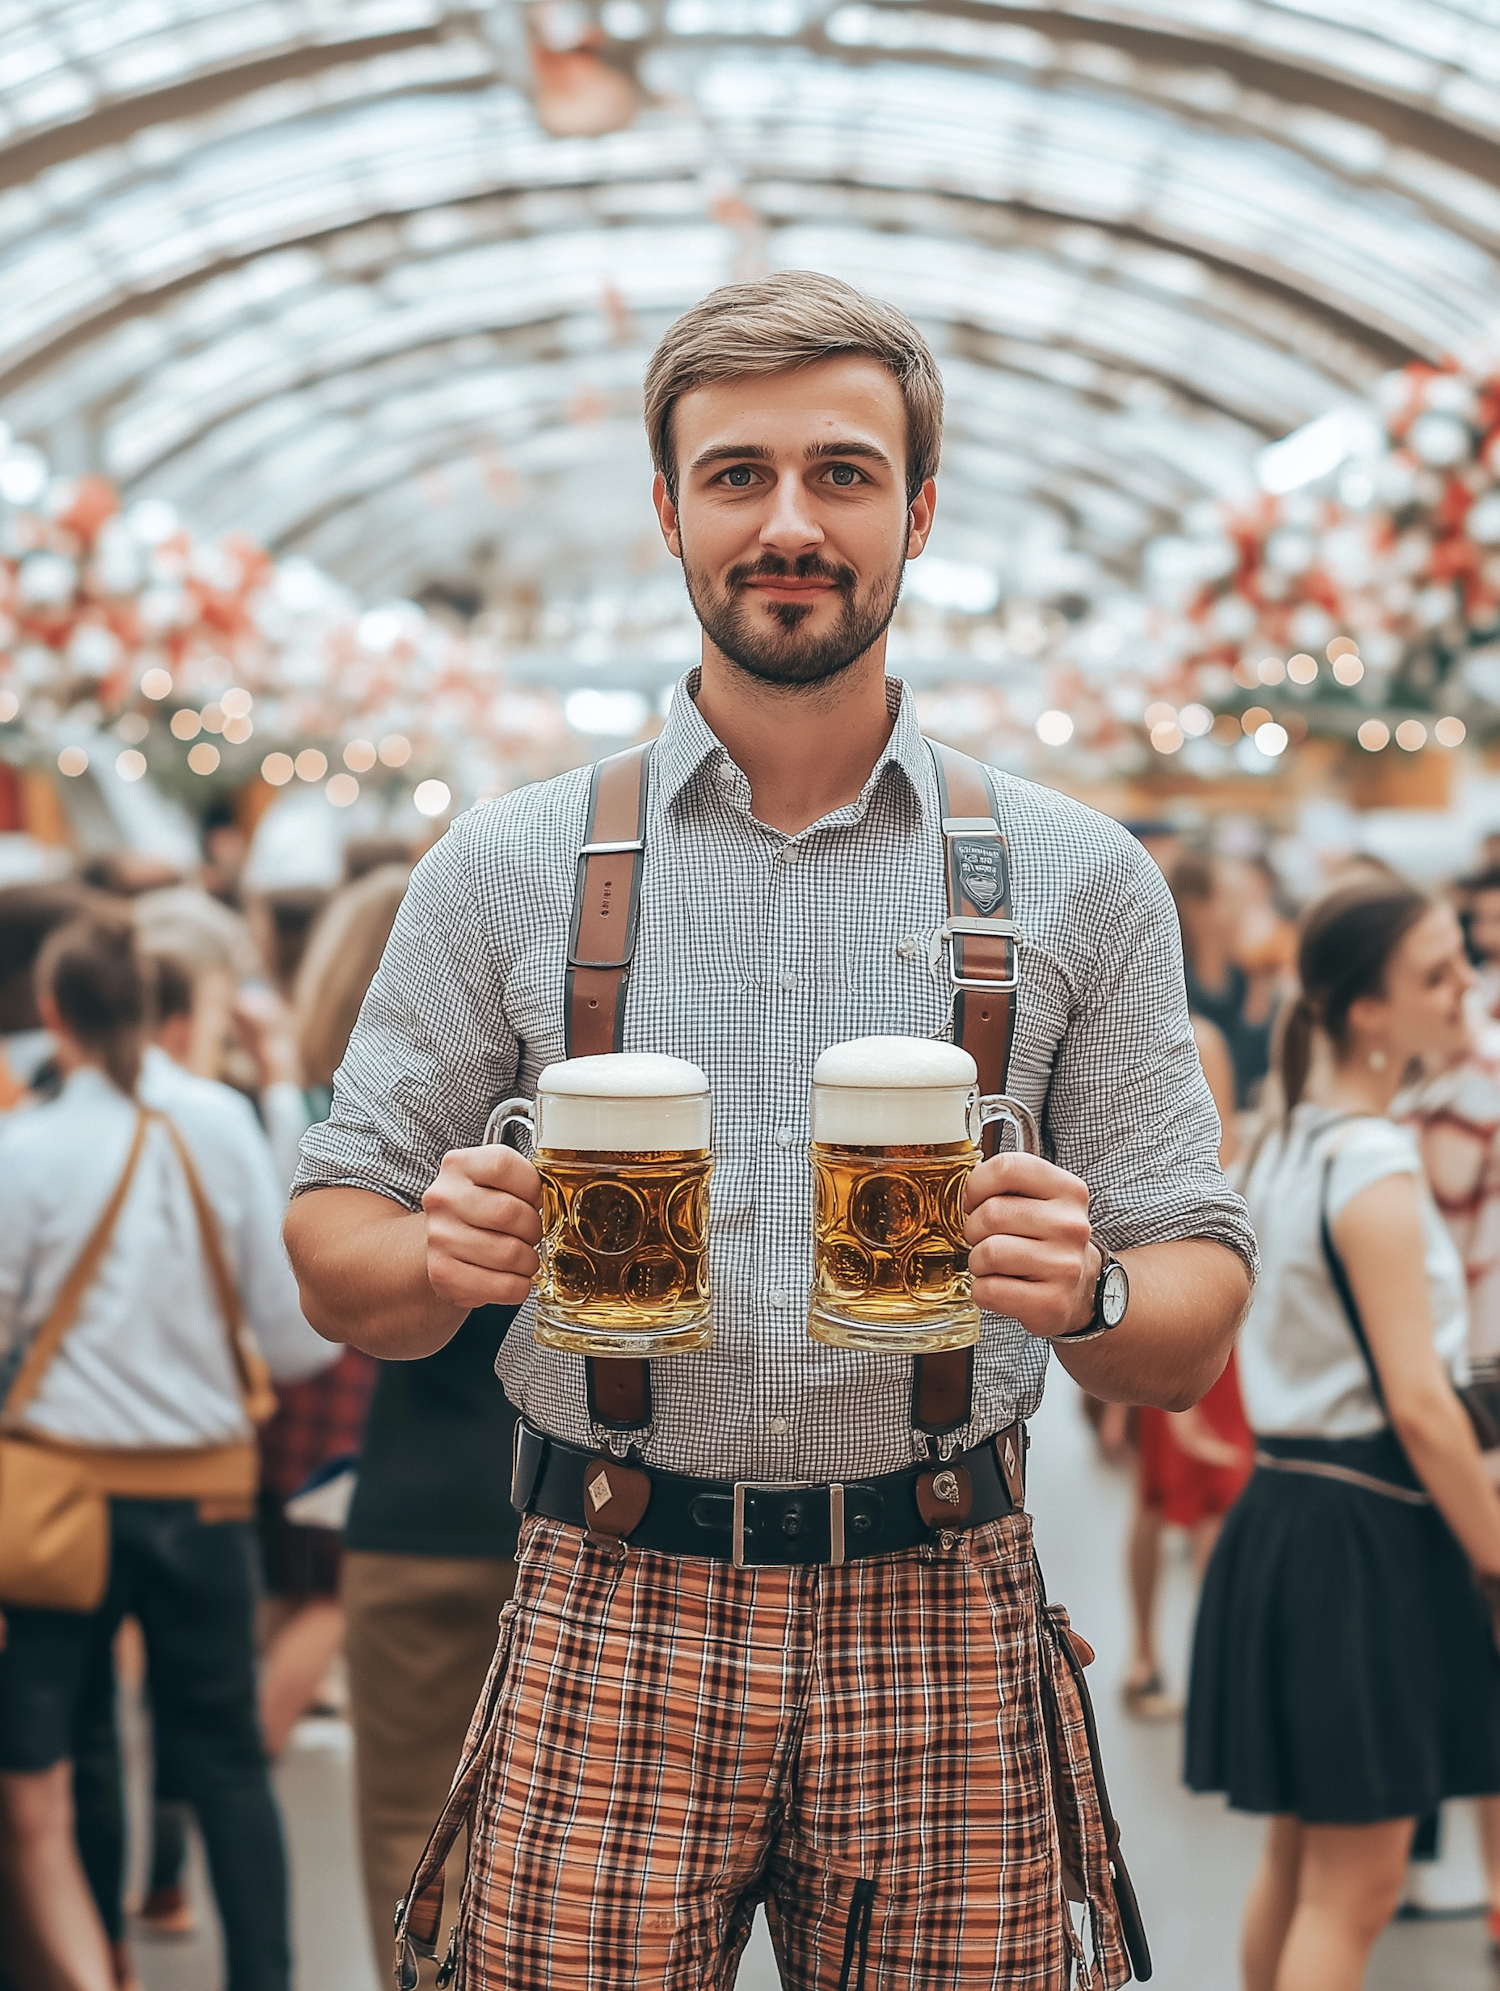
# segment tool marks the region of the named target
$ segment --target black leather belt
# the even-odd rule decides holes
[[[933,1463],[857,1481],[794,1485],[700,1479],[618,1460],[535,1431],[522,1420],[517,1425],[512,1500],[517,1510],[605,1534],[660,1554],[708,1557],[746,1566],[830,1565],[904,1550],[1006,1516],[1023,1504],[1025,1432],[1019,1421],[980,1446]]]

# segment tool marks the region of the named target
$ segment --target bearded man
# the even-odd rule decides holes
[[[883,658],[905,562],[923,552],[934,517],[943,389],[931,351],[904,316],[825,276],[792,272],[718,291],[668,330],[646,375],[656,514],[703,628],[702,663],[680,683],[651,758],[638,831],[601,844],[638,867],[639,920],[617,1047],[691,1059],[711,1077],[715,1119],[710,1235],[714,1342],[692,1358],[658,1362],[634,1405],[603,1401],[579,1356],[537,1345],[524,1307],[498,1365],[524,1421],[514,1489],[525,1513],[515,1596],[450,1802],[402,1915],[407,1982],[437,1936],[442,1855],[467,1822],[471,1870],[456,1938],[457,1982],[513,1991],[731,1986],[756,1904],[765,1899],[784,1982],[800,1991],[1060,1986],[1080,1949],[1062,1883],[1071,1870],[1092,1907],[1099,1983],[1126,1975],[1097,1800],[1074,1775],[1078,1722],[1044,1734],[1061,1649],[1039,1593],[1020,1483],[1021,1422],[1039,1403],[1050,1349],[1093,1395],[1184,1408],[1220,1374],[1249,1291],[1255,1241],[1217,1166],[1218,1122],[1193,1049],[1175,914],[1158,871],[1123,830],[1071,800],[970,762],[981,808],[947,810],[940,765]],[[459,819],[418,868],[336,1085],[332,1118],[309,1134],[287,1233],[310,1321],[383,1358],[427,1355],[477,1306],[526,1301],[538,1263],[540,1179],[519,1151],[480,1143],[491,1108],[562,1056],[587,960],[574,921],[575,871],[595,817],[586,770],[484,804]],[[982,1334],[971,1368],[913,1374],[912,1359],[820,1347],[805,1332],[812,1254],[808,1088],[819,1051],[867,1032],[942,1039],[966,999],[987,1019],[1014,996],[1009,1089],[1042,1120],[1045,1154],[995,1153],[968,1178],[966,1232]],[[984,919],[953,920],[955,848],[981,851],[964,876],[988,915],[1003,882],[1022,962],[1000,983],[955,968]],[[584,1498],[623,1432],[644,1515],[611,1528]]]

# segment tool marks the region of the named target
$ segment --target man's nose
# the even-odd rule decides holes
[[[799,553],[822,544],[824,535],[811,507],[800,473],[789,471],[777,479],[773,504],[759,534],[762,545],[784,553]]]

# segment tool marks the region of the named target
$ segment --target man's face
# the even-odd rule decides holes
[[[681,559],[691,601],[709,640],[733,666],[763,682],[783,686],[812,686],[836,675],[871,650],[895,611],[905,560],[920,552],[930,530],[935,491],[930,479],[909,507],[905,487],[906,414],[895,376],[872,358],[851,357],[697,389],[679,399],[672,414],[678,488],[675,504],[658,476],[655,496],[666,544]]]

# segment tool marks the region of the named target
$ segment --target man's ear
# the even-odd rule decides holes
[[[922,552],[932,529],[936,503],[936,486],[934,478],[927,478],[910,505],[909,531],[907,558],[915,558]]]
[[[659,472],[654,477],[652,495],[664,541],[670,553],[680,560],[682,556],[680,530],[676,503],[669,490],[664,475]]]

